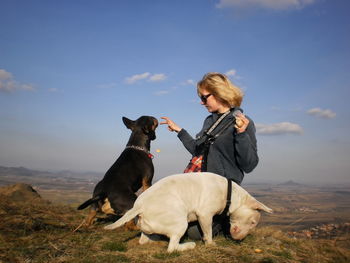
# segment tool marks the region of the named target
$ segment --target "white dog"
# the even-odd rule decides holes
[[[139,196],[135,202],[133,208],[130,210],[121,218],[114,223],[105,227],[105,229],[114,229],[123,225],[138,215],[138,226],[142,232],[139,243],[144,244],[150,241],[150,234],[161,234],[167,236],[170,240],[167,252],[180,251],[195,248],[195,242],[190,242],[179,244],[179,241],[186,231],[189,222],[198,220],[202,230],[205,244],[212,244],[212,220],[214,215],[220,214],[225,210],[228,188],[228,183],[226,178],[212,173],[186,173],[165,177],[153,185]],[[227,214],[230,218],[230,233],[233,239],[240,240],[244,238],[258,224],[260,217],[259,209],[272,214],[272,210],[255,199],[250,194],[237,184],[232,182],[231,202]]]

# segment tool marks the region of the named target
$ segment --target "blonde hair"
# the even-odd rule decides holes
[[[219,73],[215,72],[211,72],[204,75],[202,79],[197,84],[197,92],[200,97],[201,93],[204,89],[207,91],[224,104],[225,104],[231,107],[239,107],[242,102],[244,94],[240,88],[232,83],[226,75]]]

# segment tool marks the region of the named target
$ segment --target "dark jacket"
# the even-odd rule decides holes
[[[257,143],[255,135],[255,126],[252,120],[246,116],[250,122],[245,132],[237,134],[233,124],[234,117],[230,114],[223,120],[220,126],[224,125],[229,121],[233,123],[213,142],[210,147],[207,159],[207,171],[221,175],[234,181],[239,184],[243,181],[244,173],[249,173],[257,166],[259,159],[257,153]],[[197,135],[195,140],[184,128],[178,133],[178,137],[189,152],[194,156],[196,155],[196,148],[203,140],[203,133],[219,118],[220,114],[213,113],[206,118],[201,131]]]

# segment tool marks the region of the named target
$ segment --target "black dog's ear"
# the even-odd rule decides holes
[[[127,128],[133,130],[133,129],[135,126],[135,121],[133,121],[125,117],[122,117],[122,119],[124,123]]]

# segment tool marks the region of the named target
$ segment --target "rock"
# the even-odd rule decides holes
[[[36,200],[42,200],[41,196],[40,196],[34,188],[30,185],[22,183],[18,183],[16,184],[3,187],[0,187],[0,195],[2,195],[16,202],[26,202]]]

